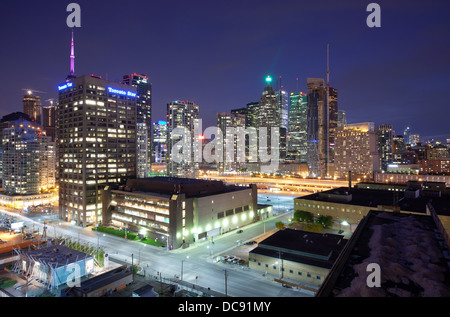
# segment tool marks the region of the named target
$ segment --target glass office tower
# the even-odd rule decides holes
[[[294,161],[299,162],[306,162],[307,150],[307,93],[298,92],[296,93],[291,93],[289,100],[289,127],[288,150],[288,154]]]
[[[138,161],[140,174],[145,173],[142,177],[148,177],[151,170],[152,154],[151,156],[152,140],[152,134],[151,130],[152,124],[152,85],[149,81],[148,76],[141,74],[134,73],[132,74],[123,76],[122,84],[128,85],[136,88],[137,95],[136,98],[137,124],[138,122],[140,127],[139,131],[146,134],[146,136],[141,135],[140,139],[146,139],[146,144],[140,142],[138,150],[142,153],[146,150],[146,161],[142,158]]]

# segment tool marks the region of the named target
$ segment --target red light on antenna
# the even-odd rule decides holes
[[[198,138],[200,140],[205,140],[205,136],[203,135],[199,135]]]

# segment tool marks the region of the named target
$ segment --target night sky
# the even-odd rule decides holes
[[[330,57],[331,85],[338,89],[338,108],[347,111],[348,123],[372,121],[378,124],[393,124],[396,134],[401,134],[409,122],[413,133],[418,133],[426,139],[435,138],[445,142],[445,138],[450,138],[449,120],[450,116],[450,4],[449,0],[355,1],[321,0],[315,1],[286,0],[166,1],[132,0],[83,0],[73,1],[51,0],[23,0],[19,1],[2,1],[0,24],[1,43],[0,48],[0,116],[16,111],[22,111],[23,88],[47,92],[40,94],[43,101],[57,97],[57,85],[63,83],[69,72],[70,30],[66,24],[68,3],[75,2],[81,6],[81,28],[75,29],[75,71],[77,75],[96,74],[113,81],[120,81],[123,75],[136,72],[146,74],[153,85],[153,121],[164,120],[167,102],[178,99],[192,100],[199,105],[204,128],[215,124],[216,112],[228,112],[234,108],[244,107],[246,103],[259,100],[265,84],[265,76],[282,77],[282,84],[287,92],[306,91],[306,77],[326,78],[326,45],[330,43]],[[381,28],[368,28],[366,7],[371,1],[381,5]]]

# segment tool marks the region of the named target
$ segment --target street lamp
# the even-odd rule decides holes
[[[185,262],[188,258],[189,260],[189,256],[186,256],[186,259],[183,259],[181,262],[181,274],[180,278],[181,276],[181,281],[183,281],[183,266],[184,260]]]
[[[349,223],[345,220],[340,223],[345,226],[350,226],[349,230],[351,233],[351,227]]]

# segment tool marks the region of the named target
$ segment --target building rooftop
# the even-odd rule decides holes
[[[375,209],[379,206],[398,206],[401,210],[426,214],[427,210],[426,205],[431,201],[436,211],[440,215],[445,215],[450,216],[450,195],[441,195],[438,191],[426,190],[415,193],[418,189],[402,191],[398,191],[378,189],[356,188],[342,187],[325,191],[305,196],[298,197],[297,199],[309,200],[314,201],[332,202],[358,206],[372,207]]]
[[[450,297],[450,260],[448,248],[431,216],[377,211],[370,211],[353,234],[317,294],[318,297],[338,297],[342,296],[381,297]],[[380,287],[368,287],[367,282],[368,275],[373,271],[367,271],[367,265],[374,262],[380,266]]]
[[[83,259],[93,258],[88,254],[60,245],[57,245],[26,252],[26,255],[38,261],[40,261],[53,265],[57,268],[60,267],[68,265],[66,264],[74,263]]]
[[[315,266],[327,268],[331,268],[335,260],[347,241],[342,235],[331,234],[327,233],[315,233],[301,230],[285,229],[277,232],[259,243],[257,247],[250,252],[296,262],[303,263]]]
[[[174,184],[192,185],[193,184],[204,184],[209,182],[211,181],[204,180],[202,179],[188,178],[170,177],[158,176],[154,176],[156,177],[144,178],[142,179],[144,180],[152,182],[160,182]]]
[[[124,265],[101,274],[93,277],[81,282],[79,287],[75,287],[72,289],[68,288],[63,291],[69,296],[73,291],[76,293],[87,294],[98,289],[110,284],[125,277],[132,275],[132,270],[128,268]]]
[[[245,187],[230,185],[225,185],[222,181],[214,180],[208,180],[187,178],[165,177],[151,177],[153,178],[133,179],[129,179],[125,186],[120,186],[118,190],[132,191],[130,192],[149,193],[163,195],[184,194],[188,197],[199,197],[235,191],[247,189],[250,187]]]

